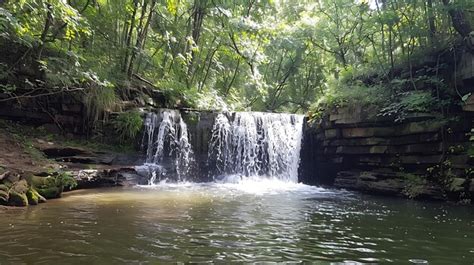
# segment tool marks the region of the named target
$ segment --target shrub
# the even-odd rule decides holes
[[[408,173],[403,173],[402,176],[404,178],[405,182],[405,186],[403,190],[403,194],[412,199],[415,198],[421,194],[424,188],[427,183],[427,180],[422,176],[417,175]]]
[[[379,113],[380,116],[391,116],[395,117],[395,122],[402,122],[406,118],[409,113],[422,112],[431,112],[438,102],[436,98],[431,95],[431,92],[423,91],[410,91],[396,94],[388,104],[388,105],[381,109]]]
[[[92,83],[91,81],[88,88],[84,98],[84,103],[86,107],[87,117],[91,125],[92,125],[99,120],[106,110],[110,109],[114,106],[117,101],[117,97],[115,93],[114,87],[109,84]]]
[[[365,106],[369,106],[369,105],[382,107],[389,99],[391,95],[390,90],[380,84],[368,85],[359,80],[345,81],[334,80],[329,83],[324,95],[319,98],[317,102],[310,107],[310,111],[312,119],[319,118],[326,109],[330,109],[334,107],[355,106],[360,105]]]
[[[138,111],[126,111],[128,112],[120,113],[113,122],[114,127],[116,131],[119,136],[120,141],[123,143],[133,141],[137,135],[140,131],[143,125],[143,121],[141,115]]]
[[[69,172],[61,171],[60,172],[56,172],[52,175],[47,177],[40,183],[36,183],[35,186],[36,189],[39,194],[47,199],[56,198],[60,197],[62,192],[64,188],[71,189],[75,188],[77,186],[77,182]]]

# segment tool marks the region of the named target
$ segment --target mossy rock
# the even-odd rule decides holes
[[[31,176],[29,181],[34,187],[38,187],[46,185],[46,180],[47,182],[48,177],[36,176]]]
[[[0,181],[4,180],[9,174],[11,172],[7,171],[4,171],[0,166]]]
[[[3,191],[8,192],[9,191],[9,187],[8,186],[4,184],[0,184],[0,191]]]
[[[27,191],[26,195],[28,199],[28,203],[31,205],[36,205],[39,203],[47,202],[46,201],[46,199],[38,193],[35,189],[31,188]]]
[[[4,180],[5,181],[12,183],[16,183],[16,182],[20,181],[21,176],[17,174],[9,173],[11,174],[8,174]]]
[[[8,205],[12,206],[16,206],[21,207],[28,206],[28,199],[25,193],[19,193],[14,190],[10,190],[9,197]]]
[[[7,205],[9,200],[9,196],[8,191],[0,190],[0,205]]]
[[[50,199],[57,198],[61,197],[62,189],[63,188],[57,187],[47,187],[45,188],[37,188],[37,192],[42,196],[47,199]]]
[[[13,184],[13,185],[11,189],[18,193],[22,194],[26,194],[26,193],[28,190],[29,189],[27,181],[24,179],[23,179]]]

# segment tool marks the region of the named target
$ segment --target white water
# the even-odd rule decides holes
[[[254,187],[258,190],[267,186],[280,186],[285,183],[298,183],[298,170],[302,136],[303,120],[303,115],[251,112],[237,112],[235,113],[221,113],[216,116],[208,145],[208,172],[200,174],[209,173],[217,183],[225,183],[247,187]],[[199,172],[190,142],[187,126],[178,111],[166,110],[161,110],[160,114],[150,113],[146,116],[144,140],[146,140],[146,164],[137,168],[149,176],[148,185],[161,184],[168,182],[185,182],[191,180],[190,175]]]
[[[145,132],[144,136],[146,140],[146,162],[144,166],[150,171],[151,175],[149,184],[153,184],[157,179],[161,179],[167,176],[170,172],[170,168],[167,169],[162,166],[166,159],[173,161],[173,167],[171,170],[177,175],[178,181],[184,180],[189,173],[194,160],[192,147],[189,140],[187,125],[182,118],[179,112],[170,110],[161,110],[160,114],[152,113],[148,113],[145,122]]]
[[[228,176],[242,176],[256,178],[275,179],[286,182],[296,183],[298,179],[298,170],[302,136],[303,120],[303,115],[250,112],[237,112],[232,115],[231,120],[224,113],[218,114],[213,127],[212,136],[209,145],[208,159],[215,162],[217,174],[224,176],[223,180],[231,181]]]

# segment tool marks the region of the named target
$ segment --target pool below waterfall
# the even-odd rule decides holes
[[[34,207],[22,209],[0,209],[0,264],[84,264],[89,261],[95,264],[121,264],[181,262],[285,262],[319,261],[323,264],[346,262],[410,264],[417,262],[421,264],[471,264],[474,260],[474,213],[471,207],[455,207],[446,204],[430,203],[367,196],[344,191],[330,190],[299,184],[286,183],[275,180],[249,180],[241,182],[196,184],[190,183],[173,184],[161,183],[157,185],[79,191],[66,194],[64,198]]]

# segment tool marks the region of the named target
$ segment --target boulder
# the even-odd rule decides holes
[[[28,205],[28,200],[26,194],[28,190],[28,183],[24,178],[13,183],[9,189],[6,185],[0,185],[0,204],[4,204],[12,206],[16,206],[20,207]],[[11,175],[11,173],[8,177],[9,181],[20,177],[16,175]]]
[[[20,175],[12,173],[8,173],[4,178],[4,179],[2,180],[7,181],[11,183],[15,183],[19,181],[20,179]]]
[[[8,176],[9,176],[10,172],[8,171],[6,171],[0,174],[0,181],[2,181],[4,179]]]
[[[13,206],[21,207],[28,206],[28,199],[25,193],[20,193],[12,189],[11,191],[10,189],[8,205]]]
[[[8,191],[0,190],[0,205],[4,205],[8,204],[9,199],[9,195]]]
[[[28,199],[28,203],[31,205],[37,205],[38,203],[42,203],[46,202],[46,199],[38,193],[35,189],[31,188],[26,193]]]
[[[62,189],[62,188],[52,186],[54,187],[41,188],[37,188],[37,192],[43,197],[46,199],[52,199],[61,197]]]
[[[18,193],[22,194],[26,194],[29,188],[28,189],[28,184],[26,180],[24,179],[23,179],[13,184],[13,185],[11,189],[12,190]]]
[[[3,191],[8,192],[9,191],[9,187],[3,184],[0,184],[0,191]]]
[[[34,190],[30,188],[27,192],[26,194],[28,201],[29,205],[37,205],[39,203],[39,199],[36,192],[34,192]]]

